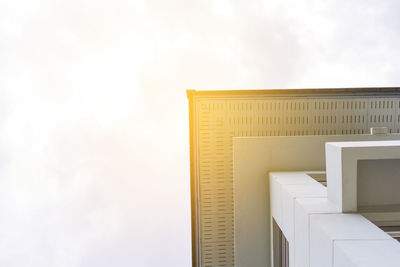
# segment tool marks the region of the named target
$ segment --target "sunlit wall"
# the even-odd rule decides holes
[[[195,0],[191,1],[135,0],[130,1],[78,0],[1,0],[0,8],[0,266],[81,267],[120,266],[189,266],[191,261],[188,123],[186,88],[216,89],[389,86],[398,86],[399,55],[398,45],[400,25],[397,12],[400,7],[398,1],[279,1]]]

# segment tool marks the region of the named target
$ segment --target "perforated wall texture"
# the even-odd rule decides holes
[[[387,126],[389,133],[400,133],[400,88],[349,88],[347,89],[311,89],[265,90],[211,91],[202,91],[188,90],[190,126],[191,188],[192,220],[192,243],[193,267],[234,266],[233,181],[232,137],[245,136],[278,136],[356,134],[368,134],[370,127]]]

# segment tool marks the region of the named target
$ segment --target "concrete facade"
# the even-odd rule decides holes
[[[277,184],[269,184],[266,178],[268,172],[277,171],[292,171],[325,170],[325,142],[353,141],[362,140],[366,141],[377,140],[400,140],[400,135],[373,136],[369,135],[345,135],[343,136],[301,136],[279,137],[248,137],[234,138],[233,142],[234,182],[234,229],[235,265],[241,267],[249,266],[260,267],[271,266],[271,254],[267,252],[271,251],[271,229],[270,204],[272,212],[283,212],[279,206],[282,202],[270,203],[270,199],[275,198]],[[292,184],[307,183],[304,175],[296,175],[292,173],[285,176],[285,181]],[[283,214],[276,216],[277,223],[282,218]]]

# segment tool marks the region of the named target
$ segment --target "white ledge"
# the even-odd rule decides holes
[[[372,262],[377,262],[381,258],[380,251],[377,247],[380,243],[391,252],[400,251],[400,244],[371,222],[360,214],[342,214],[339,207],[330,201],[326,194],[326,188],[306,174],[311,172],[270,173],[272,218],[276,221],[289,243],[289,266],[301,267],[366,266],[396,266],[399,261],[400,253],[387,255],[381,265],[362,265],[366,262],[362,258],[363,253],[367,253]],[[378,220],[383,219],[374,213],[369,215]]]

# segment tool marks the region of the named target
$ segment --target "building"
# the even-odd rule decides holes
[[[241,247],[249,237],[252,241],[254,265],[244,266],[269,266],[271,258],[269,252],[271,239],[269,219],[268,191],[262,196],[256,192],[247,192],[249,200],[264,200],[265,209],[257,214],[257,218],[243,216],[239,211],[249,209],[249,215],[253,206],[241,207],[240,192],[241,185],[236,182],[245,168],[238,169],[237,157],[241,148],[245,153],[247,160],[242,160],[245,166],[250,164],[248,157],[254,158],[253,154],[249,154],[249,146],[258,147],[253,139],[280,136],[284,138],[290,136],[299,136],[324,143],[323,137],[340,138],[332,141],[344,141],[351,137],[357,138],[369,133],[370,127],[386,126],[390,133],[398,133],[400,126],[400,88],[351,88],[345,89],[258,90],[252,91],[200,91],[188,90],[190,122],[191,160],[191,183],[193,266],[243,266],[241,262],[246,258]],[[263,226],[261,230],[242,235],[248,228],[242,228],[243,221],[239,218],[246,218]],[[267,184],[267,174],[265,170],[258,177]],[[322,159],[319,158],[309,170],[316,170]],[[239,143],[248,141],[247,148],[243,148]],[[307,169],[299,168],[291,171],[303,171]],[[313,157],[310,153],[302,158]],[[258,187],[265,191],[266,187]],[[284,168],[278,171],[288,171]],[[253,137],[248,139],[239,137]],[[299,142],[293,143],[301,146]],[[256,162],[260,161],[258,156]]]

